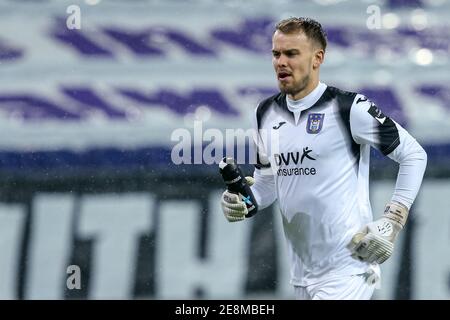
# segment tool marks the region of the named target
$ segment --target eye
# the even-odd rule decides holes
[[[273,57],[279,58],[278,57],[280,56],[280,52],[274,51],[272,53]]]
[[[299,53],[295,52],[287,52],[286,55],[291,58],[297,55]]]

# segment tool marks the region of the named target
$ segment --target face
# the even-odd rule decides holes
[[[323,50],[317,50],[310,39],[302,32],[290,34],[283,34],[278,30],[273,34],[272,44],[273,64],[277,77],[280,91],[284,92],[294,99],[301,98],[316,77],[318,78],[318,68],[321,62],[321,56],[323,59]]]

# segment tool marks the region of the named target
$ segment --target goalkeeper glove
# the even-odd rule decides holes
[[[407,207],[397,202],[392,201],[386,205],[385,211],[383,217],[373,222],[366,225],[361,231],[354,235],[349,246],[353,253],[352,256],[362,261],[381,264],[385,261],[392,255],[394,248],[394,242],[399,233],[403,228],[407,219],[409,211]]]
[[[248,210],[246,205],[242,199],[243,198],[241,194],[232,193],[227,190],[223,192],[221,202],[222,210],[226,219],[230,222],[235,222],[243,220],[248,213]],[[249,176],[245,178],[248,185],[250,186],[254,184],[254,178]]]

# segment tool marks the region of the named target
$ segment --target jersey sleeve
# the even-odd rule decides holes
[[[355,142],[359,144],[368,144],[377,149],[384,155],[387,155],[397,148],[400,143],[400,133],[398,129],[398,124],[384,114],[376,105],[363,95],[359,94],[355,96],[350,113],[350,124],[352,136]]]
[[[402,141],[397,148],[387,156],[400,164],[394,193],[392,199],[405,205],[409,210],[415,199],[421,185],[427,162],[427,155],[425,151],[413,137],[407,133],[404,129],[399,126],[400,136]]]
[[[260,132],[260,130],[257,119],[257,109],[256,107],[252,123],[253,125],[253,149],[256,154],[254,176],[255,182],[251,188],[260,209],[263,209],[271,205],[276,199],[276,189],[274,176],[271,168],[269,159]]]
[[[255,169],[263,169],[270,168],[270,162],[261,136],[260,125],[257,119],[258,108],[260,107],[259,104],[255,111],[252,120],[253,137],[254,151],[256,154],[255,159],[256,157]]]
[[[250,187],[254,195],[259,208],[259,209],[263,209],[271,205],[275,201],[277,197],[276,192],[276,188],[274,176],[271,172],[270,168],[270,174],[262,170],[254,169],[254,175],[255,183]]]
[[[399,163],[399,169],[397,177],[395,189],[392,200],[402,203],[409,209],[414,201],[421,185],[426,167],[427,159],[426,153],[420,145],[403,127],[387,116],[372,102],[363,95],[356,95],[350,113],[350,125],[354,141],[359,144],[368,144],[376,148],[384,155]]]

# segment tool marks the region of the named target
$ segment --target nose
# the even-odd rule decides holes
[[[287,65],[287,60],[285,56],[284,55],[281,55],[276,59],[276,63],[277,67],[286,67]]]

